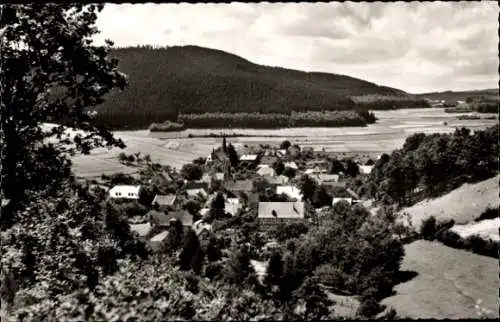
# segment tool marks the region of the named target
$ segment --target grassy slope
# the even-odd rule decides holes
[[[482,90],[460,91],[454,91],[434,92],[428,93],[416,94],[417,97],[423,98],[427,98],[435,100],[458,101],[458,100],[465,101],[467,97],[480,98],[484,96],[489,97],[498,97],[499,93],[499,89],[486,89]]]
[[[479,216],[489,207],[497,207],[500,203],[498,186],[500,175],[475,184],[465,184],[449,193],[439,198],[429,200],[425,200],[401,211],[408,212],[411,216],[413,224],[418,230],[422,221],[433,215],[438,220],[454,219],[457,224],[465,224],[472,221]]]
[[[406,255],[402,264],[402,270],[412,271],[418,273],[416,277],[407,282],[400,284],[395,288],[397,293],[383,301],[386,304],[392,305],[400,315],[416,318],[456,319],[461,318],[476,318],[478,309],[475,308],[477,301],[481,300],[480,307],[490,311],[489,318],[498,317],[498,261],[495,259],[447,247],[439,243],[420,240],[406,246]]]
[[[175,47],[155,49],[141,48],[127,48],[115,49],[110,55],[119,59],[119,68],[129,76],[129,88],[123,92],[111,94],[107,102],[99,108],[100,114],[107,117],[106,121],[121,124],[128,119],[133,127],[138,124],[147,126],[151,123],[173,118],[179,113],[217,112],[221,111],[236,112],[275,112],[282,113],[294,110],[328,110],[353,109],[352,102],[347,97],[368,94],[406,96],[405,92],[347,76],[323,73],[310,73],[282,68],[257,65],[235,55],[216,50],[194,46]]]

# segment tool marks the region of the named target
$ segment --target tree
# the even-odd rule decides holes
[[[109,40],[105,46],[94,46],[90,38],[99,31],[94,27],[98,12],[103,9],[103,5],[38,4],[23,5],[9,4],[3,6],[1,21],[3,28],[1,37],[2,47],[1,61],[2,71],[1,130],[0,139],[3,148],[1,188],[14,205],[26,197],[25,192],[33,187],[40,178],[36,175],[32,175],[31,170],[49,165],[52,160],[38,160],[32,157],[50,145],[58,160],[66,159],[66,153],[80,152],[87,154],[96,146],[125,146],[123,142],[114,138],[110,132],[96,124],[93,109],[104,101],[103,97],[115,88],[122,89],[126,86],[126,76],[117,70],[117,60],[107,58],[112,44]],[[65,129],[64,125],[82,130],[84,134],[77,133],[69,138],[64,135]],[[43,128],[43,124],[48,122],[60,124],[51,128]],[[58,143],[51,145],[46,141],[54,137]]]
[[[282,174],[291,179],[295,177],[297,172],[296,169],[288,167],[287,167],[283,170]]]
[[[217,261],[221,259],[222,255],[220,244],[218,240],[215,236],[212,235],[209,240],[206,252],[207,257],[208,261],[213,262]]]
[[[282,142],[281,141],[280,148],[280,149],[284,149],[286,150],[291,146],[291,142],[287,140],[286,140]]]
[[[200,244],[198,237],[195,232],[190,228],[185,235],[184,244],[182,249],[179,255],[179,270],[188,270],[192,269],[195,273],[199,273],[201,269],[201,266],[204,255],[202,250]]]
[[[219,192],[212,201],[210,205],[210,209],[212,214],[215,215],[215,218],[219,217],[223,217],[225,213],[224,214],[225,208],[225,201],[224,196],[223,194]]]
[[[317,188],[317,186],[316,182],[312,180],[309,176],[305,175],[303,175],[299,178],[299,182],[298,185],[300,189],[302,192],[304,200],[312,200],[312,199]]]
[[[284,163],[280,160],[277,160],[272,164],[272,168],[275,170],[276,174],[277,175],[281,175],[285,169]]]
[[[332,198],[329,194],[325,186],[321,185],[315,190],[312,200],[313,205],[317,208],[320,208],[324,206],[328,206],[332,205]]]
[[[279,285],[280,282],[283,274],[283,269],[284,271],[282,256],[280,252],[276,251],[274,251],[271,256],[267,267],[267,272],[265,280],[265,283],[269,285]]]
[[[184,229],[182,223],[178,220],[174,220],[176,221],[171,222],[168,229],[168,233],[167,237],[164,241],[164,249],[167,253],[171,253],[176,251],[182,246],[184,234]]]
[[[429,240],[433,240],[435,239],[436,229],[436,220],[434,216],[431,216],[422,222],[420,233],[424,239]]]
[[[353,161],[352,160],[348,160],[347,163],[346,171],[345,173],[349,176],[354,178],[355,177],[359,174],[359,168],[357,164]]]
[[[332,174],[337,174],[341,172],[347,173],[343,165],[337,158],[333,159],[330,165],[330,168],[329,173]]]
[[[230,161],[232,167],[237,167],[237,166],[239,162],[239,158],[235,148],[234,147],[230,142],[226,149],[226,153]]]
[[[188,199],[183,205],[182,208],[187,211],[193,216],[197,215],[198,213],[201,209],[201,204],[197,201],[192,199]]]
[[[119,161],[119,162],[124,163],[126,163],[128,161],[128,157],[126,153],[122,152],[121,152],[118,157]]]
[[[203,170],[201,166],[189,163],[182,166],[181,170],[181,174],[185,179],[190,181],[195,180],[200,180],[203,175]]]

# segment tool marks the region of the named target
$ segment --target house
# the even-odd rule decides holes
[[[118,185],[116,186],[115,186],[109,190],[109,197],[115,199],[128,199],[135,200],[139,199],[139,193],[141,186],[139,185]]]
[[[200,182],[207,183],[210,187],[210,185],[212,182],[212,175],[211,175],[207,173],[205,173],[199,181]]]
[[[335,183],[339,181],[340,177],[338,174],[316,174],[318,175],[311,176],[311,178],[321,185],[329,185],[333,183]]]
[[[278,175],[280,176],[265,176],[263,177],[269,184],[273,186],[284,185],[288,183],[289,182],[289,178],[283,175]]]
[[[333,198],[332,201],[332,206],[341,201],[345,201],[348,202],[349,205],[353,205],[352,204],[353,199],[351,198]]]
[[[263,167],[260,167],[257,171],[256,173],[261,176],[271,176],[271,177],[276,175],[276,171],[272,168],[267,166]]]
[[[213,175],[213,180],[224,181],[225,177],[225,173],[221,172],[218,172]]]
[[[285,194],[292,199],[294,199],[298,201],[301,201],[303,196],[299,188],[298,188],[294,186],[288,185],[286,186],[277,186],[276,188],[276,192],[278,195],[281,194]]]
[[[285,149],[280,149],[276,151],[276,155],[280,157],[286,156],[287,152],[287,150]]]
[[[245,167],[256,166],[258,159],[258,155],[256,154],[243,154],[245,155],[241,155],[239,159],[240,163],[240,166]]]
[[[369,175],[374,167],[373,165],[369,166],[371,165],[360,165],[359,167],[358,165],[360,173],[365,175]]]
[[[232,180],[224,183],[224,189],[229,192],[236,196],[237,194],[241,193],[245,193],[247,194],[251,192],[253,188],[253,182],[250,180]]]
[[[291,168],[295,170],[298,170],[298,168],[297,164],[293,161],[289,162],[285,162],[284,165],[285,168]]]
[[[157,205],[160,207],[173,207],[177,199],[177,196],[173,194],[161,195],[157,194],[154,198],[152,202],[152,205]]]
[[[257,217],[259,224],[262,229],[266,229],[271,228],[275,226],[280,223],[304,222],[304,203],[297,201],[295,202],[259,202],[258,209],[258,217]]]
[[[196,188],[192,189],[187,189],[186,192],[187,195],[193,197],[197,197],[201,195],[204,198],[208,196],[207,190],[206,190],[203,188]]]
[[[305,170],[304,173],[309,175],[312,174],[319,174],[328,172],[325,170],[327,169],[323,169],[318,166],[314,166],[316,167],[310,168]]]

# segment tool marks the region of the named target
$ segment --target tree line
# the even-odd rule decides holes
[[[464,128],[458,129],[452,134],[431,134],[417,133],[407,138],[402,148],[393,151],[390,155],[385,154],[379,159],[367,180],[358,187],[362,195],[389,203],[395,202],[401,205],[408,205],[424,198],[432,198],[443,194],[456,188],[466,182],[474,182],[486,179],[498,173],[499,162],[498,158],[499,152],[499,124],[482,131],[476,131],[472,135],[469,129]]]

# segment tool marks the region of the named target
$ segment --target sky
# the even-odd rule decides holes
[[[496,1],[444,2],[415,2],[361,3],[351,2],[311,3],[254,3],[206,4],[107,4],[98,17],[97,26],[101,33],[94,39],[96,44],[102,44],[105,39],[110,39],[119,47],[148,44],[161,46],[194,45],[222,50],[235,54],[255,63],[301,70],[343,74],[414,93],[450,90],[466,90],[498,87],[498,22],[499,8]]]

